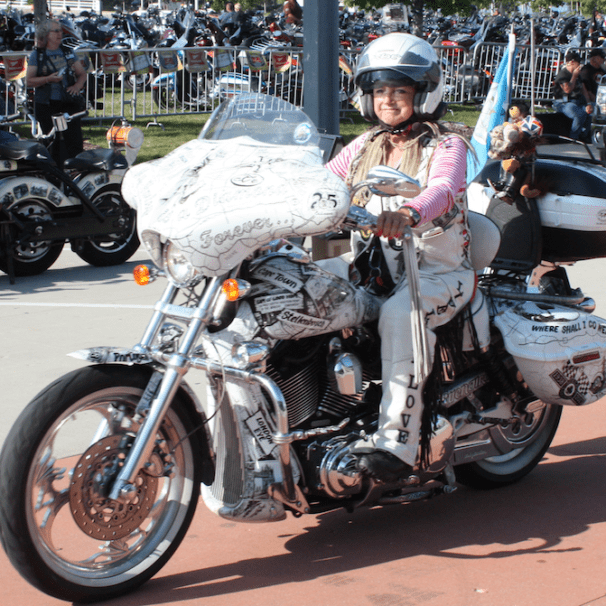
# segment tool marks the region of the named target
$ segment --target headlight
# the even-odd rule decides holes
[[[169,241],[164,248],[163,259],[164,268],[172,280],[177,286],[182,287],[192,286],[199,282],[202,277],[202,275],[193,265],[185,253],[177,246],[173,243]]]

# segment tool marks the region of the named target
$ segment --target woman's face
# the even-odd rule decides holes
[[[53,22],[50,26],[47,38],[47,46],[51,48],[51,49],[55,49],[59,47],[62,41],[62,29],[60,24]]]
[[[380,84],[373,89],[373,100],[374,110],[376,114],[381,121],[389,126],[395,126],[411,118],[414,112],[414,106],[413,102],[415,91],[414,86],[392,86]]]

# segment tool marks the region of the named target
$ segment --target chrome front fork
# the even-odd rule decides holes
[[[140,470],[149,459],[153,450],[157,433],[169,407],[180,386],[182,378],[188,371],[191,365],[191,353],[202,332],[212,320],[214,306],[221,292],[223,278],[212,278],[205,290],[197,307],[193,308],[185,308],[174,305],[174,301],[179,289],[173,285],[169,285],[155,307],[154,313],[141,342],[134,350],[148,353],[167,315],[188,320],[187,329],[180,340],[178,351],[168,356],[162,380],[140,429],[137,434],[123,466],[118,474],[109,494],[109,499],[120,500],[127,500],[136,489],[134,482]]]

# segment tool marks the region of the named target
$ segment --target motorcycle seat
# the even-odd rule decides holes
[[[95,170],[108,171],[116,169],[125,169],[129,167],[126,159],[122,154],[110,149],[96,149],[82,152],[75,157],[66,159],[64,163],[64,168],[78,170],[82,171],[87,170]]]
[[[28,161],[41,160],[45,160],[52,161],[48,149],[43,145],[35,141],[23,140],[25,141],[14,141],[0,145],[0,157],[4,159],[13,160],[24,160]]]

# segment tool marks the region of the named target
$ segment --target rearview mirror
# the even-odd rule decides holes
[[[373,194],[381,196],[391,196],[398,195],[407,198],[413,198],[420,194],[421,186],[419,182],[396,169],[383,165],[379,165],[369,170],[367,175],[368,187]]]

